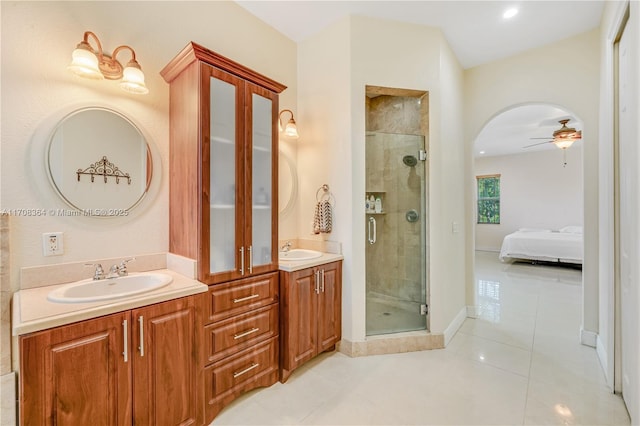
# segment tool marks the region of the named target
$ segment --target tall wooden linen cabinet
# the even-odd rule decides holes
[[[200,297],[203,340],[201,383],[204,387],[204,419],[206,425],[231,401],[250,389],[273,384],[278,379],[279,298],[277,250],[277,226],[278,94],[287,87],[193,42],[185,47],[160,73],[170,85],[170,161],[169,168],[170,204],[169,208],[170,252],[197,260],[197,279],[209,285],[209,291]]]

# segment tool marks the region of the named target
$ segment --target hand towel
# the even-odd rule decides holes
[[[325,233],[330,233],[332,230],[332,210],[330,202],[327,200],[322,200],[316,203],[314,217],[314,234]]]

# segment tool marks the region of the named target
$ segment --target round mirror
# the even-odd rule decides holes
[[[102,108],[83,108],[64,117],[54,130],[50,140],[47,156],[47,163],[49,175],[52,185],[65,202],[86,216],[95,216],[104,217],[125,215],[141,201],[149,189],[152,175],[152,161],[150,149],[142,133],[128,118],[113,110]]]
[[[279,198],[278,202],[279,206],[279,212],[280,216],[284,217],[292,210],[297,194],[297,188],[298,184],[297,179],[296,167],[290,157],[280,150],[279,157],[279,169],[278,178]]]

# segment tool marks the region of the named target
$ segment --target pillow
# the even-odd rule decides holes
[[[565,226],[559,230],[559,232],[564,233],[582,234],[583,232],[583,227],[581,226]]]
[[[531,228],[521,228],[517,231],[522,232],[551,232],[551,230],[549,229]]]

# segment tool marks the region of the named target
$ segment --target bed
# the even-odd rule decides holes
[[[505,236],[499,257],[500,261],[506,261],[512,259],[521,259],[550,262],[557,262],[577,264],[582,264],[583,260],[583,238],[582,227],[578,226],[568,226],[557,231],[553,231],[546,229],[537,229],[523,228],[511,234]]]

